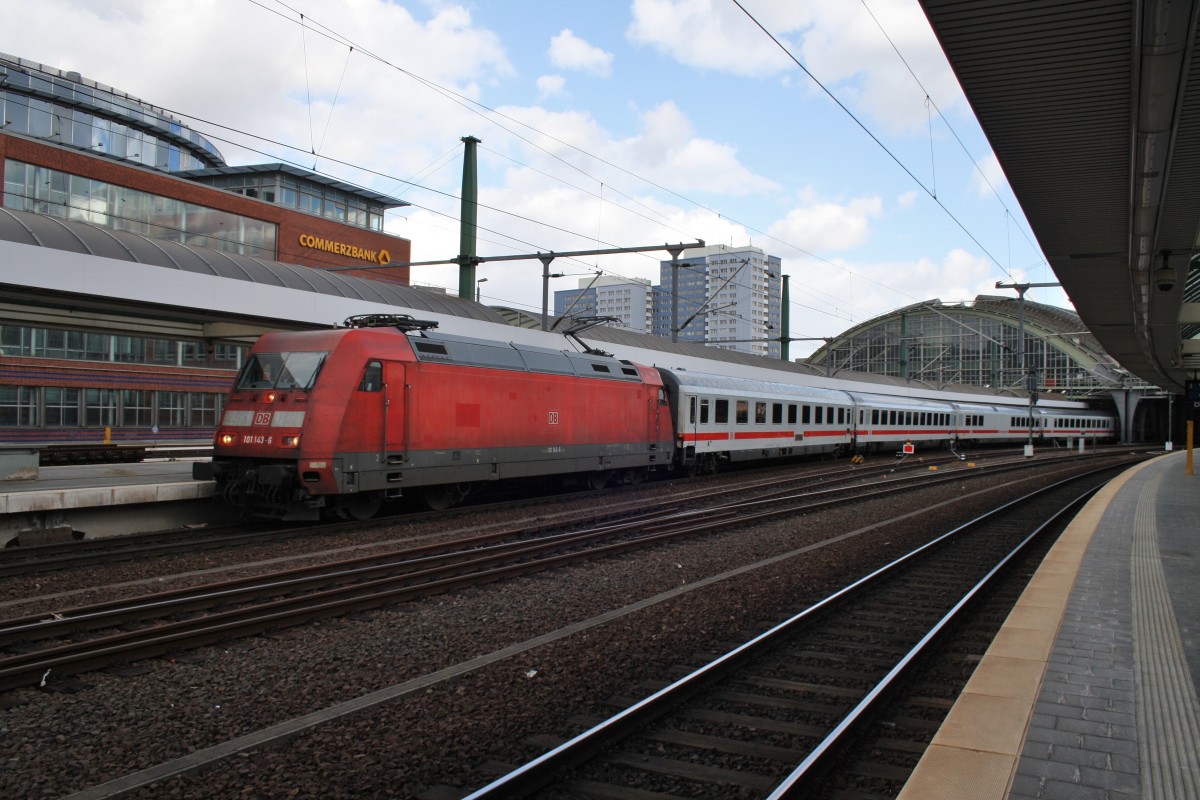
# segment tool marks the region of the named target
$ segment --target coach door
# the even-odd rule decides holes
[[[383,366],[383,382],[384,386],[382,442],[386,463],[395,464],[404,461],[406,444],[408,440],[407,420],[408,414],[408,398],[406,382],[405,364],[401,362],[384,361]]]

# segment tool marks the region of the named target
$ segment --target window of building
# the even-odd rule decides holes
[[[122,425],[128,427],[149,427],[152,423],[151,412],[152,392],[143,390],[122,390]]]
[[[247,346],[227,344],[215,346],[210,353],[202,341],[191,339],[146,339],[141,337],[6,324],[0,324],[0,354],[41,358],[182,366],[186,361],[188,366],[230,369],[239,366],[248,350]]]
[[[181,392],[161,391],[157,393],[158,407],[156,417],[156,424],[160,427],[180,427],[185,425],[186,420],[187,402],[186,404],[187,393]]]
[[[84,403],[85,407],[84,426],[97,427],[114,426],[117,422],[117,409],[118,391],[107,389],[90,388],[84,390]]]
[[[274,259],[276,255],[277,226],[273,223],[108,183],[9,159],[5,163],[4,207],[34,212],[65,219],[74,219],[118,230],[124,230],[154,238],[207,247],[223,251]]]
[[[189,416],[188,423],[190,427],[210,427],[217,425],[218,404],[218,395],[205,393],[189,393]]]
[[[36,387],[14,386],[0,386],[0,426],[36,426],[39,422],[37,414],[37,397],[38,391]]]
[[[77,427],[80,421],[79,408],[79,400],[80,390],[73,388],[45,387],[44,392],[45,427]]]

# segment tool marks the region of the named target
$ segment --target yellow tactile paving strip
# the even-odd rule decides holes
[[[898,800],[1002,800],[1006,797],[1022,750],[1028,724],[1080,564],[1095,531],[1113,496],[1149,461],[1125,472],[1098,492],[1061,535],[1013,609],[900,794]]]

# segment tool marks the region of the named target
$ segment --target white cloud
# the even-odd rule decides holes
[[[604,77],[611,74],[613,55],[574,35],[570,29],[564,29],[557,35],[552,37],[549,52],[550,62],[559,68],[577,70]]]
[[[920,194],[916,190],[912,190],[901,194],[897,200],[898,205],[902,208],[910,208],[914,206]]]
[[[565,78],[559,75],[545,75],[538,77],[536,83],[540,98],[548,98],[562,94],[566,83]]]
[[[651,46],[668,56],[688,66],[748,76],[774,75],[793,63],[770,42],[748,16],[727,0],[633,0],[631,11],[633,19],[625,34],[631,42]],[[808,23],[809,16],[803,4],[785,1],[766,6],[759,19],[778,35],[791,32]]]
[[[785,217],[772,225],[767,232],[773,237],[805,251],[818,253],[849,250],[863,245],[869,237],[871,220],[879,217],[882,212],[882,199],[876,196],[853,199],[844,204],[827,201],[810,201],[788,212]]]
[[[94,4],[83,0],[46,0],[40,3],[18,3],[6,8],[0,50],[66,70],[77,70],[86,78],[112,86],[167,109],[229,127],[223,130],[198,121],[194,127],[213,138],[224,155],[234,164],[292,157],[312,167],[312,158],[230,132],[240,130],[353,163],[403,176],[415,173],[476,124],[472,114],[396,68],[406,69],[467,96],[479,96],[477,81],[493,81],[514,74],[498,36],[475,25],[463,6],[441,6],[421,20],[399,5],[381,0],[326,0],[304,24],[253,4],[186,0]],[[355,51],[323,34],[322,23],[355,43]],[[230,139],[268,153],[241,151]]]
[[[825,86],[850,107],[868,114],[892,131],[913,131],[928,125],[924,86],[943,113],[963,105],[961,92],[918,3],[907,0],[872,0],[870,10],[878,24],[861,4],[837,0],[813,0],[801,4],[790,0],[746,4],[761,24]],[[716,0],[632,0],[633,21],[625,33],[632,43],[648,45],[687,66],[753,77],[777,76],[786,84],[813,93],[822,92],[736,4]],[[920,84],[909,73],[910,66]]]
[[[558,174],[562,169],[561,158],[597,180],[631,194],[646,191],[648,181],[681,193],[702,192],[732,197],[777,190],[778,186],[774,181],[751,171],[738,160],[736,147],[697,135],[690,119],[674,103],[665,102],[640,115],[640,130],[632,136],[616,138],[588,114],[577,112],[553,112],[540,108],[501,108],[500,113],[517,119],[547,135],[538,142],[553,154],[530,150],[520,155],[520,160]],[[573,183],[588,180],[576,172],[561,172],[563,179]],[[580,151],[592,154],[595,158],[584,157]],[[564,147],[563,142],[570,142],[575,148]]]

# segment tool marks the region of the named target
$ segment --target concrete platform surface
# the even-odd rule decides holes
[[[1063,534],[1027,588],[900,795],[903,800],[950,800],[956,798],[1011,800],[1200,799],[1200,503],[1200,475],[1187,475],[1183,452],[1157,458],[1129,470],[1098,493]]]

